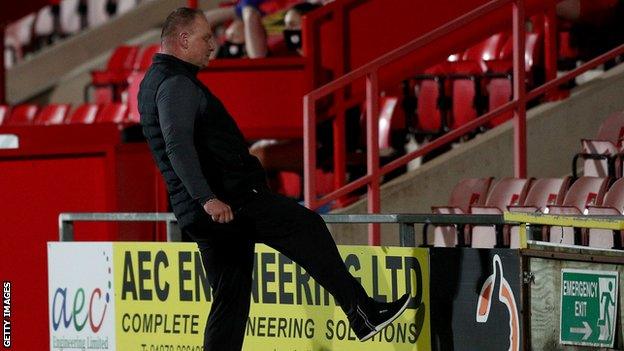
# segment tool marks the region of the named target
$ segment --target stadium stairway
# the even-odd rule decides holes
[[[76,104],[82,102],[83,90],[90,78],[90,71],[104,66],[113,49],[125,42],[132,44],[148,44],[159,40],[160,33],[158,29],[169,12],[173,9],[187,4],[187,0],[155,0],[142,3],[122,16],[118,16],[97,27],[88,30],[42,50],[29,59],[25,60],[7,71],[7,100],[9,104],[17,104],[35,98],[41,102],[60,101]],[[218,7],[220,0],[203,0],[198,3],[205,10]]]
[[[604,73],[595,79],[575,88],[568,99],[539,105],[527,112],[527,158],[528,176],[540,178],[570,176],[570,163],[574,155],[578,152],[580,139],[593,137],[601,124],[611,113],[624,109],[624,63]],[[382,213],[429,213],[432,205],[445,204],[454,185],[464,178],[491,177],[499,178],[513,176],[513,121],[509,122],[480,135],[456,148],[389,182],[381,187],[381,205]],[[342,225],[331,225],[331,230],[337,242],[341,244],[367,244],[367,237],[362,235],[365,225]],[[397,229],[390,225],[382,225],[381,241],[383,245],[398,245]],[[362,200],[347,207],[333,212],[343,214],[366,213],[366,200]],[[421,227],[416,226],[417,242],[420,242]]]

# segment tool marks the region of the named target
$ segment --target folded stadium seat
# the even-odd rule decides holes
[[[493,179],[494,178],[473,178],[461,180],[452,190],[448,206],[437,206],[431,207],[433,214],[465,214],[470,213],[470,207],[473,205],[481,205],[485,203],[489,189]],[[426,233],[426,227],[425,230],[428,244],[438,247],[455,247],[458,243],[458,232],[456,226],[435,226],[433,233]]]
[[[5,32],[5,54],[8,54],[7,68],[9,68],[15,63],[20,61],[23,57],[26,50],[32,43],[33,32],[32,28],[35,20],[35,14],[33,13],[7,25]]]
[[[582,151],[574,157],[572,174],[576,177],[576,166],[578,158],[583,159],[583,173],[585,176],[608,177],[608,176],[617,177],[621,176],[620,172],[616,172],[615,162],[616,158],[622,147],[622,140],[624,137],[624,111],[620,111],[612,114],[602,123],[595,139],[581,139]]]
[[[5,105],[0,105],[0,126],[2,126],[4,122],[7,118],[9,114],[9,106]]]
[[[390,96],[386,95],[379,100],[380,109],[378,126],[378,142],[380,150],[380,156],[388,158],[396,154],[397,150],[396,149],[403,146],[404,142],[404,134],[406,126],[405,116],[398,107],[399,99],[397,96]],[[401,133],[400,141],[397,144],[397,133]],[[367,127],[363,126],[362,130],[365,131]]]
[[[116,15],[118,16],[127,12],[133,9],[137,4],[137,0],[117,0],[117,8]]]
[[[460,61],[454,62],[450,65],[451,93],[452,100],[451,129],[457,128],[477,118],[484,110],[483,101],[483,89],[482,76],[486,71],[487,67],[484,62],[495,59],[499,56],[508,36],[506,33],[498,33],[490,37],[476,45],[466,50]]]
[[[470,211],[471,214],[502,214],[510,206],[517,206],[524,203],[532,179],[510,178],[504,178],[497,182],[493,187],[489,194],[486,202],[484,206],[476,205],[471,206]],[[491,248],[508,244],[508,235],[504,232],[506,228],[497,228],[502,235],[497,238],[497,231],[495,226],[474,226],[472,229],[471,246],[475,248]]]
[[[588,206],[584,214],[593,215],[607,215],[622,216],[624,213],[624,177],[616,181],[609,189],[605,196],[602,206]],[[588,245],[592,247],[622,249],[622,232],[603,229],[589,229],[588,238]]]
[[[481,111],[480,102],[482,94],[480,87],[480,76],[484,73],[478,63],[472,62],[456,62],[463,67],[455,67],[457,70],[452,74],[451,91],[451,95],[452,103],[450,129],[456,129],[477,118]]]
[[[413,89],[416,100],[416,104],[415,117],[412,121],[412,126],[416,134],[428,136],[440,134],[446,132],[448,129],[447,117],[449,109],[449,94],[450,90],[447,84],[446,74],[448,71],[447,62],[430,67],[423,74],[417,75],[414,79],[414,85]],[[406,113],[411,115],[412,111],[406,111]]]
[[[547,213],[554,215],[582,215],[588,206],[601,206],[610,178],[590,177],[580,177],[573,183],[565,197],[563,204],[558,206],[547,206]],[[581,244],[582,242],[580,231],[576,231],[571,227],[566,227],[554,226],[549,228],[549,241],[553,243],[571,244]]]
[[[475,62],[483,66],[483,69],[486,69],[485,62],[497,59],[500,55],[502,49],[509,38],[509,34],[505,33],[497,33],[465,51],[462,57],[461,61],[470,61]]]
[[[35,39],[40,47],[45,43],[51,43],[51,38],[54,32],[54,21],[51,6],[48,5],[43,7],[37,12],[33,30]]]
[[[142,81],[145,75],[145,71],[134,71],[128,79],[128,88],[124,95],[127,102],[128,108],[128,120],[133,122],[140,123],[140,115],[138,109],[138,93],[141,81]]]
[[[17,106],[12,109],[7,119],[4,124],[13,126],[20,125],[32,125],[33,122],[39,108],[37,105],[29,104],[23,104]]]
[[[406,125],[405,116],[402,109],[398,108],[400,99],[396,96],[387,95],[380,98],[379,102],[378,131],[379,154],[382,159],[382,163],[395,155],[398,147],[403,147],[404,141],[404,134],[401,134],[400,142],[398,139],[398,133],[405,133]],[[347,163],[350,165],[359,165],[365,163],[366,135],[366,113],[362,111],[359,115],[359,136],[355,125],[349,126],[348,121],[346,127],[353,135],[357,135],[358,139],[351,143],[348,135],[347,138]],[[349,130],[350,126],[354,130]]]
[[[99,105],[95,104],[91,104],[87,103],[79,106],[65,119],[65,124],[91,124],[95,122],[96,117],[99,110]]]
[[[36,125],[54,125],[63,124],[66,117],[69,111],[71,104],[50,104],[45,106],[40,110],[35,118],[34,123]]]
[[[92,80],[85,88],[85,102],[89,100],[89,91],[92,86],[99,90],[103,90],[109,94],[108,98],[101,91],[96,94],[96,103],[105,103],[120,100],[120,93],[122,89],[126,87],[127,79],[133,71],[133,67],[138,53],[138,46],[120,46],[115,49],[108,62],[105,70],[91,72]]]
[[[140,53],[137,57],[132,68],[136,71],[146,71],[149,67],[151,65],[153,56],[160,51],[160,44],[153,44],[143,48]]]
[[[92,28],[104,23],[108,20],[108,15],[106,11],[106,4],[108,0],[87,0],[87,18],[88,26]]]
[[[69,35],[78,33],[81,29],[80,17],[77,10],[79,5],[79,0],[64,0],[60,2],[60,15],[61,29],[64,35]]]
[[[548,206],[562,205],[570,182],[569,176],[564,178],[545,178],[537,179],[532,182],[526,198],[522,206],[508,206],[507,210],[511,212],[518,212],[533,213],[538,212],[543,213]],[[519,248],[519,230],[518,226],[510,226],[510,248]]]
[[[110,103],[102,106],[100,110],[96,116],[95,123],[123,123],[130,122],[127,120],[128,112],[128,107],[126,104],[118,103]]]
[[[486,76],[485,89],[488,95],[488,111],[492,111],[508,102],[512,100],[513,96],[512,81],[513,75],[513,37],[510,37],[502,48],[498,59],[486,61],[487,71]],[[543,37],[541,32],[526,33],[525,48],[525,69],[527,80],[527,85],[531,88],[539,79],[537,77],[539,69],[543,61],[542,57]],[[513,112],[506,112],[492,119],[489,124],[489,127],[494,127],[505,122],[513,117]]]

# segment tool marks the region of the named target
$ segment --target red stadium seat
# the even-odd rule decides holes
[[[153,56],[160,51],[160,44],[155,44],[146,47],[142,49],[140,53],[134,63],[133,68],[136,71],[144,71],[148,69],[152,62]]]
[[[416,111],[415,118],[412,122],[412,126],[417,134],[428,135],[433,135],[440,134],[447,131],[448,127],[447,117],[449,112],[450,89],[448,75],[452,61],[445,61],[445,62],[435,65],[427,69],[424,74],[417,75],[415,78],[415,84],[413,88],[416,99]],[[459,58],[459,54],[449,56],[448,60]]]
[[[470,213],[475,214],[502,214],[510,206],[517,206],[524,203],[532,179],[508,178],[504,178],[494,185],[490,193],[484,206],[475,205],[471,206]],[[490,248],[495,247],[498,241],[498,245],[504,245],[508,238],[503,238],[503,242],[497,240],[495,226],[473,226],[472,233],[471,246],[477,248]],[[502,233],[504,237],[508,235]],[[508,231],[508,228],[503,229]]]
[[[66,118],[65,123],[68,124],[91,124],[95,121],[97,114],[99,110],[99,105],[95,104],[87,104],[89,103],[81,105],[77,108]]]
[[[127,99],[128,105],[128,120],[138,123],[140,122],[140,115],[138,109],[138,93],[140,84],[146,72],[139,71],[132,73],[128,79]]]
[[[468,179],[464,179],[455,186],[451,194],[448,206],[440,206],[432,207],[432,213],[437,214],[467,214],[470,210],[470,206],[475,205],[481,205],[485,203],[490,186],[492,182],[493,178],[472,178]],[[457,229],[453,226],[436,226],[433,233],[427,233],[427,242],[435,246],[444,247],[451,247],[456,246],[458,242],[457,237]]]
[[[438,77],[422,80],[418,87],[418,101],[416,113],[416,130],[421,133],[428,134],[436,134],[441,132],[445,124],[444,121],[444,114],[443,105],[441,102],[444,98],[444,90],[443,81]]]
[[[577,154],[573,163],[573,175],[576,175],[576,159],[580,157],[584,160],[583,167],[583,175],[588,176],[604,177],[613,176],[621,176],[621,171],[617,171],[613,165],[616,155],[621,152],[622,144],[624,137],[624,111],[619,111],[612,114],[602,123],[595,139],[581,139],[582,149],[581,153]],[[617,168],[621,168],[619,162]]]
[[[115,49],[108,62],[105,70],[99,71],[92,71],[92,85],[100,85],[119,84],[124,83],[133,68],[138,51],[138,46],[120,46]]]
[[[491,78],[487,87],[488,99],[488,110],[492,111],[508,102],[512,100],[513,96],[512,79],[510,74],[503,77],[497,77]],[[490,120],[489,127],[494,127],[505,122],[513,117],[513,112],[510,111],[499,115]]]
[[[397,96],[383,96],[380,100],[379,128],[378,132],[380,153],[383,156],[393,151],[393,145],[392,140],[394,132],[404,130],[405,128],[405,121],[404,114],[397,108],[399,100]]]
[[[545,178],[537,179],[533,181],[523,204],[512,206],[508,206],[508,210],[514,212],[544,212],[548,206],[562,205],[570,182],[570,177],[565,177],[563,178]]]
[[[624,178],[623,178],[616,181],[611,187],[605,196],[602,206],[588,206],[587,209],[586,214],[591,215],[611,215],[620,216],[624,214]],[[588,245],[592,247],[622,249],[622,231],[617,231],[614,235],[614,232],[610,230],[600,229],[589,229],[588,238]]]
[[[456,129],[473,120],[476,119],[479,114],[478,100],[480,95],[479,88],[479,83],[472,77],[468,78],[454,79],[452,83],[452,116],[451,129]]]
[[[581,177],[571,186],[561,206],[548,206],[548,214],[582,215],[587,207],[592,206],[601,206],[604,198],[605,192],[609,183],[609,178],[591,177]],[[549,241],[554,243],[571,244],[581,244],[580,238],[575,238],[574,228],[568,227],[552,226],[549,230]]]
[[[101,89],[105,89],[110,91],[108,101],[101,101],[99,98],[97,102],[107,102],[120,100],[120,88],[126,87],[127,79],[132,72],[138,52],[138,46],[120,46],[115,49],[108,62],[105,70],[91,72],[92,80],[90,84],[85,87],[85,101],[89,100],[89,90],[92,86]],[[100,93],[95,96],[106,96],[108,95]],[[101,98],[105,100],[108,98]]]
[[[535,180],[531,183],[531,187],[522,206],[508,206],[509,212],[525,212],[530,213],[539,212],[543,213],[548,206],[555,206],[563,203],[570,181],[569,177],[563,178],[544,178]],[[510,231],[510,248],[519,248],[518,226],[511,226]]]
[[[302,197],[302,185],[303,181],[301,176],[299,174],[292,172],[278,172],[278,187],[277,192],[281,194],[292,198],[299,199]],[[321,169],[316,169],[316,186],[317,194],[321,196],[329,193],[334,190],[334,176],[332,172],[325,172]]]
[[[480,43],[466,50],[462,57],[462,61],[472,61],[481,64],[484,62],[497,59],[509,36],[507,33],[498,33],[486,39]],[[483,67],[484,71],[486,68],[484,65]]]
[[[34,121],[34,124],[39,125],[54,125],[63,124],[66,117],[69,111],[71,104],[50,104],[43,107],[37,115]]]
[[[3,125],[4,121],[8,118],[9,112],[10,111],[9,106],[5,105],[0,105],[0,126]]]
[[[481,77],[486,71],[487,67],[484,62],[498,58],[508,36],[506,33],[498,33],[488,38],[476,45],[466,50],[462,56],[462,60],[449,63],[450,70],[451,88],[452,108],[450,128],[455,129],[475,119],[483,110],[481,103],[483,93]]]
[[[126,104],[116,103],[111,103],[103,106],[98,113],[95,121],[98,123],[121,123],[128,122],[127,118],[128,114],[128,107]]]
[[[512,86],[513,54],[513,38],[509,38],[502,49],[498,59],[486,62],[488,80],[485,84],[489,98],[488,103],[488,110],[492,111],[510,101],[513,96]],[[538,80],[537,74],[539,74],[537,68],[542,64],[542,50],[543,42],[541,32],[526,33],[525,50],[525,70],[529,88],[535,85]],[[512,118],[514,112],[506,112],[492,119],[489,124],[490,127],[494,127],[503,123]]]
[[[279,187],[276,192],[286,196],[297,199],[301,198],[302,194],[302,179],[300,175],[296,173],[290,172],[279,172],[278,177]]]
[[[20,125],[32,125],[35,117],[39,108],[37,105],[31,104],[25,104],[16,106],[12,109],[7,120],[3,125],[13,125],[11,126]]]

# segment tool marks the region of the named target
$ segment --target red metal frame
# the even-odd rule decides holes
[[[525,96],[526,92],[525,77],[525,21],[524,0],[516,0],[513,3],[513,81],[513,100],[520,102],[515,108],[514,119],[514,175],[518,178],[525,178],[527,173],[526,164],[526,109]]]
[[[3,55],[0,59],[0,104],[6,104],[6,65],[4,51],[5,53],[5,45],[4,40],[0,40],[0,53]],[[5,24],[0,24],[0,38],[5,38]]]
[[[487,123],[495,116],[514,110],[514,173],[516,177],[526,177],[526,102],[544,94],[555,90],[562,84],[574,78],[580,74],[624,53],[624,44],[555,80],[556,62],[554,57],[547,58],[547,83],[527,93],[525,85],[524,29],[525,17],[524,0],[495,0],[485,4],[447,24],[420,37],[376,59],[309,93],[303,99],[304,111],[304,190],[305,204],[310,208],[316,208],[338,199],[363,186],[367,186],[368,213],[380,213],[380,177],[441,146],[449,143]],[[430,143],[381,167],[379,163],[378,130],[379,106],[379,88],[378,75],[379,69],[460,28],[512,2],[514,49],[513,63],[514,85],[514,93],[513,100],[442,136]],[[338,91],[339,95],[357,80],[366,78],[367,158],[367,175],[351,182],[320,198],[316,196],[315,174],[316,156],[316,102],[325,97]],[[546,58],[553,47],[554,26],[552,8],[547,13],[546,25],[549,39]],[[380,226],[371,224],[369,228],[369,245],[380,245]],[[331,7],[325,11],[317,13],[317,17],[326,16]],[[306,44],[312,46],[314,42],[303,40]],[[344,143],[344,138],[338,141]]]

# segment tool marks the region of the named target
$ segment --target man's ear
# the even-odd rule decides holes
[[[189,33],[187,32],[181,32],[178,37],[181,47],[185,49],[188,49],[189,45]]]

